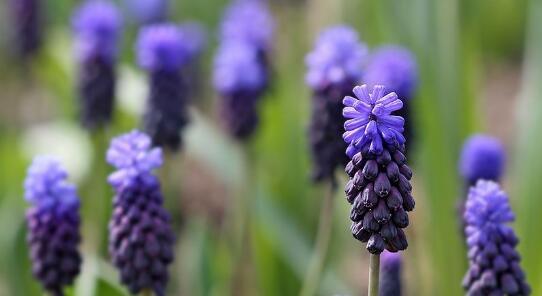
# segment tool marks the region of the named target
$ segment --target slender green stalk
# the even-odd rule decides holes
[[[140,296],[152,296],[153,294],[153,292],[151,290],[147,289],[143,290],[140,294]]]
[[[368,296],[379,296],[379,282],[380,260],[380,255],[376,255],[372,254],[370,256],[369,278],[368,292]]]
[[[324,198],[321,208],[315,248],[304,280],[300,295],[303,296],[311,296],[316,294],[321,281],[321,277],[323,270],[324,264],[329,246],[333,223],[334,200],[335,186],[331,183],[329,189]]]
[[[110,203],[111,198],[108,194],[107,175],[108,168],[105,160],[105,156],[108,144],[108,134],[106,128],[102,128],[93,132],[92,137],[94,153],[94,164],[91,184],[92,188],[92,198],[94,206],[93,213],[98,216],[99,230],[98,229],[99,241],[99,246],[98,246],[100,254],[107,254],[107,248],[108,238],[106,229],[111,210]]]

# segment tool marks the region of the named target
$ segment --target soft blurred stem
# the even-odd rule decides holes
[[[140,296],[152,296],[153,294],[151,290],[147,289],[143,290],[140,294]]]
[[[93,217],[98,216],[98,247],[99,253],[103,255],[107,254],[107,247],[108,239],[107,230],[108,220],[111,210],[110,202],[111,198],[107,196],[108,189],[107,176],[107,165],[105,159],[106,152],[108,144],[107,130],[105,128],[101,128],[92,132],[92,138],[94,157],[94,168],[92,175],[91,187],[92,197],[88,197],[85,202],[94,204],[93,209]]]
[[[171,150],[167,148],[163,148],[164,158],[163,166],[160,171],[160,175],[162,184],[162,188],[164,196],[164,202],[165,206],[170,212],[172,214],[174,226],[177,229],[181,220],[179,206],[181,189],[179,172],[180,168],[179,153]]]
[[[327,194],[325,194],[320,213],[319,222],[315,248],[303,284],[300,295],[303,296],[314,296],[321,282],[321,277],[330,241],[333,226],[334,196],[336,186],[330,182]]]
[[[368,296],[379,296],[379,282],[380,260],[380,255],[371,254],[370,257],[369,275]]]

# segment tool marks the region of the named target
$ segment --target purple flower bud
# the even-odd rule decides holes
[[[379,296],[402,296],[402,283],[401,279],[402,261],[401,255],[398,253],[393,253],[388,251],[384,251],[381,255],[380,276],[381,274],[380,283]]]
[[[133,17],[138,23],[143,24],[149,24],[162,22],[167,19],[168,4],[168,0],[124,0],[124,5],[131,17]]]
[[[110,175],[108,180],[115,190],[114,209],[109,225],[109,250],[112,261],[119,271],[122,283],[126,285],[132,294],[136,294],[145,289],[152,290],[157,295],[165,295],[165,290],[168,279],[168,272],[167,267],[173,260],[173,252],[174,236],[171,228],[169,215],[163,207],[163,199],[158,179],[151,172],[162,165],[162,156],[160,148],[152,148],[151,139],[146,135],[136,130],[112,140],[111,145],[107,152],[107,161],[118,169]]]
[[[363,192],[360,202],[366,207],[363,212],[358,210],[355,215],[350,215],[354,223],[352,229],[357,231],[361,227],[364,231],[369,232],[371,238],[367,246],[370,253],[379,254],[385,249],[394,252],[406,249],[408,245],[403,229],[409,225],[408,211],[414,210],[414,200],[411,194],[412,187],[409,181],[413,174],[406,164],[406,158],[403,153],[405,140],[402,134],[404,121],[402,117],[390,114],[402,108],[402,103],[393,92],[386,94],[383,86],[376,86],[370,94],[366,85],[354,88],[354,93],[357,97],[346,96],[343,101],[345,106],[343,114],[347,120],[344,125],[346,130],[343,137],[349,148],[351,160],[346,166],[350,180],[345,190],[348,201],[356,201],[358,192]],[[359,234],[354,233],[354,237],[359,238]],[[358,205],[354,202],[353,208]]]
[[[24,58],[32,55],[41,47],[42,41],[42,24],[43,26],[41,1],[37,0],[10,0],[9,2],[11,10],[10,14],[12,18],[14,29],[13,35],[14,41],[18,55]]]
[[[478,134],[470,137],[464,144],[461,156],[459,169],[462,176],[468,185],[474,185],[477,180],[481,179],[497,181],[500,180],[504,170],[506,159],[504,148],[500,141],[498,139],[482,134]]]
[[[338,138],[344,131],[344,119],[341,114],[342,108],[341,98],[352,94],[352,89],[361,78],[361,66],[366,53],[366,48],[358,39],[356,32],[347,26],[335,26],[323,31],[315,43],[313,51],[306,56],[307,73],[306,78],[307,83],[313,90],[312,115],[309,133],[312,157],[314,161],[313,179],[317,181],[329,179],[334,183],[334,172],[336,167],[348,163],[348,158],[345,154],[346,144]]]
[[[78,85],[80,101],[80,115],[82,124],[88,128],[93,129],[110,122],[113,110],[116,80],[115,75],[115,65],[121,28],[121,16],[116,7],[111,3],[99,0],[92,0],[81,5],[75,13],[72,20],[74,33],[76,54],[80,64],[79,69]]]
[[[479,180],[474,187],[470,188],[464,215],[466,240],[469,248],[469,270],[463,279],[463,285],[468,295],[530,295],[530,289],[525,280],[524,274],[519,266],[519,257],[513,248],[518,242],[514,232],[507,224],[515,219],[509,204],[508,197],[500,188],[498,184],[492,181]]]
[[[32,206],[27,210],[26,218],[28,230],[27,242],[29,246],[33,273],[47,291],[54,295],[62,295],[63,286],[71,285],[80,271],[81,259],[78,247],[80,240],[79,226],[80,222],[79,213],[79,200],[77,196],[75,186],[66,182],[67,174],[58,161],[50,157],[36,157],[29,168],[24,185],[25,189],[25,198]]]

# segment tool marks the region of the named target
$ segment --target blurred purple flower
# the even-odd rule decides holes
[[[12,18],[14,29],[13,36],[15,45],[16,45],[17,54],[24,58],[32,55],[41,47],[43,36],[42,37],[43,32],[42,7],[40,0],[9,0],[10,10],[10,14]]]
[[[402,296],[402,283],[401,279],[402,263],[402,259],[400,253],[393,253],[385,251],[381,254],[380,273],[381,277],[380,282],[379,296]]]
[[[371,87],[375,85],[385,85],[388,90],[393,91],[398,95],[401,100],[408,100],[412,98],[417,88],[418,80],[418,69],[415,57],[408,49],[398,46],[384,46],[379,48],[371,55],[363,77],[364,82]]]
[[[177,25],[169,23],[146,26],[140,30],[137,45],[137,56],[139,65],[144,69],[150,71],[179,71],[182,66],[187,64],[192,57],[192,50],[193,46],[183,38],[183,34]]]
[[[497,181],[500,180],[504,170],[506,159],[505,151],[501,142],[497,138],[482,134],[476,134],[467,139],[464,143],[460,159],[459,169],[462,176],[468,185],[473,185],[480,179]]]
[[[170,225],[170,216],[163,207],[163,199],[158,178],[151,172],[162,165],[162,159],[161,148],[151,148],[151,139],[145,134],[138,131],[134,131],[113,139],[107,154],[107,161],[118,169],[108,179],[116,194],[113,202],[114,208],[109,225],[109,252],[113,263],[119,271],[121,282],[126,285],[132,294],[136,294],[145,289],[152,290],[156,295],[163,296],[168,282],[168,266],[173,260],[173,252],[174,236]]]
[[[162,22],[167,19],[167,13],[169,5],[169,0],[124,0],[124,5],[131,17],[133,17],[138,23],[143,24],[149,24]]]
[[[79,226],[80,222],[79,213],[79,200],[77,196],[75,187],[67,182],[67,173],[56,159],[49,157],[43,156],[35,158],[28,170],[27,176],[24,183],[25,193],[25,198],[32,206],[27,210],[26,219],[28,230],[27,242],[29,247],[33,274],[41,283],[45,289],[53,295],[63,295],[63,286],[71,285],[80,271],[81,257],[78,250],[78,245],[80,241]]]
[[[513,230],[507,223],[514,221],[515,217],[510,207],[508,197],[501,189],[498,184],[492,181],[479,180],[474,187],[470,189],[466,205],[464,216],[467,240],[469,264],[469,269],[463,281],[463,285],[468,295],[530,295],[530,288],[525,279],[525,275],[519,264],[520,257],[515,248],[518,243],[518,239]]]
[[[319,90],[325,89],[331,85],[351,84],[355,84],[360,82],[363,72],[363,65],[367,56],[367,47],[359,40],[356,32],[351,28],[347,26],[335,26],[327,29],[321,33],[317,40],[313,51],[306,56],[305,62],[308,68],[308,71],[305,78],[307,84],[314,89]]]

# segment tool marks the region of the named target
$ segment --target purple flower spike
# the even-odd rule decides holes
[[[107,161],[118,169],[110,175],[109,182],[113,187],[116,194],[113,202],[114,208],[109,225],[109,250],[113,263],[119,271],[121,282],[126,285],[132,294],[137,294],[143,290],[152,290],[155,294],[160,296],[164,295],[168,279],[168,266],[173,260],[173,252],[174,236],[170,225],[170,216],[163,207],[163,199],[158,178],[152,174],[153,170],[161,166],[162,162],[161,149],[151,147],[151,139],[145,134],[138,131],[133,131],[112,140],[111,145],[107,153]]]
[[[344,126],[346,131],[343,135],[344,141],[358,150],[367,145],[370,153],[377,155],[383,151],[384,143],[395,147],[399,147],[405,143],[405,139],[403,135],[404,118],[390,114],[402,108],[403,104],[394,92],[386,93],[384,86],[379,85],[375,86],[371,93],[366,85],[355,87],[353,91],[356,97],[346,96],[343,101],[345,107],[343,110],[343,116],[347,119]],[[350,157],[354,156],[350,153]]]
[[[510,207],[508,197],[501,189],[498,184],[492,181],[479,180],[469,192],[464,215],[465,225],[465,233],[467,238],[469,269],[463,280],[463,285],[468,295],[530,295],[530,288],[526,281],[524,273],[519,264],[520,256],[515,249],[519,241],[511,227],[506,224],[515,220],[514,215]]]
[[[16,45],[17,54],[23,58],[31,56],[38,51],[41,46],[43,37],[42,34],[42,5],[40,0],[10,0],[9,3],[10,4],[12,20],[14,28],[13,36],[15,45]]]
[[[392,253],[385,250],[381,255],[380,276],[381,274],[380,283],[379,296],[401,296],[402,294],[401,274],[402,266],[402,259],[400,253]]]
[[[307,84],[315,90],[323,90],[331,86],[342,85],[354,85],[360,82],[363,72],[363,65],[367,56],[367,47],[359,40],[356,32],[351,28],[347,26],[335,26],[323,31],[316,42],[314,50],[306,56],[305,62],[308,68],[308,71],[305,79]]]
[[[470,137],[465,143],[461,154],[460,165],[460,173],[468,185],[474,185],[476,181],[481,179],[488,180],[499,181],[503,173],[505,165],[506,159],[504,148],[502,144],[498,139],[482,134],[478,134]]]
[[[204,50],[207,45],[207,33],[203,27],[199,23],[195,22],[187,22],[180,25],[179,27],[181,38],[187,49],[188,54],[191,58],[195,58],[201,55],[202,51]]]
[[[75,13],[72,20],[74,32],[76,54],[80,64],[78,82],[80,113],[81,122],[86,128],[93,129],[105,125],[111,121],[114,105],[115,87],[116,83],[115,66],[118,50],[119,39],[121,32],[121,18],[120,13],[112,3],[99,0],[85,2]]]
[[[49,157],[36,157],[29,168],[24,185],[25,189],[25,198],[32,206],[27,210],[26,217],[28,231],[27,242],[29,246],[32,263],[32,271],[35,277],[40,281],[44,288],[53,295],[63,295],[63,287],[71,285],[79,273],[82,259],[77,247],[80,241],[79,226],[80,222],[79,213],[79,200],[77,196],[75,187],[67,182],[67,173],[56,159]]]
[[[348,145],[347,152],[351,159],[345,170],[350,179],[345,188],[347,201],[352,204],[352,208],[350,217],[353,222],[352,227],[352,232],[355,238],[366,243],[368,251],[374,254],[380,254],[384,249],[393,252],[407,249],[408,244],[403,229],[409,225],[408,211],[414,210],[415,203],[411,193],[412,189],[410,182],[412,175],[412,171],[406,164],[403,130],[404,121],[402,117],[389,114],[400,109],[403,103],[397,97],[396,93],[386,93],[383,86],[375,86],[370,93],[368,87],[364,85],[353,88],[357,98],[346,96],[343,101],[344,105],[343,114],[347,120],[344,126],[346,131],[343,136]]]
[[[137,55],[139,66],[148,71],[178,71],[181,67],[189,62],[191,57],[190,46],[187,46],[183,41],[182,33],[178,26],[173,24],[157,24],[144,27],[140,32],[137,43]]]
[[[240,42],[245,42],[256,48],[262,54],[267,55],[272,47],[274,30],[274,20],[270,13],[265,1],[255,0],[237,0],[227,9],[223,18],[221,28],[221,42],[229,42],[233,40]]]
[[[402,100],[408,100],[412,98],[417,88],[418,80],[418,69],[415,57],[410,51],[405,48],[398,46],[383,46],[375,51],[370,58],[363,79],[366,84],[370,86],[379,85],[385,85],[388,90],[396,92]]]
[[[124,5],[127,9],[128,13],[140,24],[149,24],[162,22],[167,19],[167,15],[169,0],[124,0]]]

